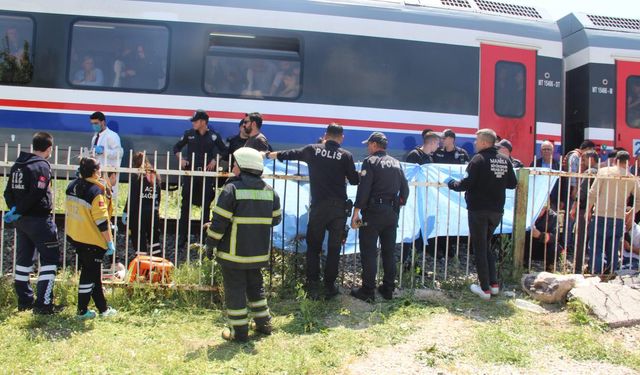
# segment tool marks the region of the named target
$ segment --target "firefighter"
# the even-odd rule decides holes
[[[51,185],[51,169],[48,160],[52,152],[53,137],[45,132],[36,132],[32,138],[33,153],[21,152],[11,169],[4,193],[5,200],[10,210],[3,216],[6,223],[15,223],[17,247],[16,251],[15,284],[19,311],[33,309],[34,314],[53,314],[61,309],[53,303],[53,287],[59,261],[59,249],[56,226],[52,216],[53,204]],[[39,274],[37,284],[37,297],[34,304],[33,291],[28,276],[33,272],[34,256],[36,250],[40,258]]]
[[[86,157],[81,159],[78,171],[79,177],[71,182],[66,191],[66,234],[76,249],[81,271],[78,292],[78,303],[77,318],[82,319],[91,319],[96,317],[96,312],[87,308],[92,298],[101,317],[109,317],[115,315],[118,311],[108,306],[103,291],[101,277],[101,272],[103,257],[112,255],[115,251],[111,228],[112,206],[112,193],[111,188],[107,181],[101,178],[99,162],[93,158]]]
[[[206,250],[215,250],[216,260],[221,265],[228,325],[222,333],[223,339],[243,342],[248,340],[248,325],[250,316],[254,321],[253,328],[260,333],[268,335],[272,331],[270,314],[264,289],[261,268],[268,265],[270,254],[270,229],[281,221],[280,200],[274,189],[262,180],[263,162],[262,155],[255,149],[242,147],[233,154],[234,164],[232,172],[235,176],[229,179],[223,188],[213,210],[213,219],[207,230]]]

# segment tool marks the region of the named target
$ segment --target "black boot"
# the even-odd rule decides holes
[[[354,297],[363,301],[370,303],[374,303],[375,301],[375,293],[368,292],[363,289],[364,288],[361,288],[357,289],[352,289],[350,294]]]

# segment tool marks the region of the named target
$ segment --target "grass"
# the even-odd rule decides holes
[[[59,283],[56,289],[58,299],[69,304],[64,313],[54,317],[35,317],[28,312],[16,313],[12,287],[6,279],[0,283],[0,360],[7,372],[52,373],[160,373],[283,374],[340,374],[349,363],[356,362],[374,351],[389,348],[390,355],[406,355],[426,368],[444,368],[446,372],[453,371],[459,363],[481,368],[506,365],[515,368],[534,369],[545,359],[535,348],[544,348],[576,360],[623,365],[640,371],[640,349],[626,348],[608,336],[609,332],[576,316],[584,313],[572,305],[567,312],[539,315],[517,310],[511,300],[500,299],[496,302],[481,303],[465,290],[448,291],[449,299],[442,302],[420,302],[409,296],[369,306],[357,303],[347,296],[329,302],[309,301],[299,288],[296,298],[271,298],[270,305],[274,315],[275,334],[269,337],[256,337],[249,343],[243,345],[224,342],[219,336],[225,322],[217,299],[206,293],[153,290],[139,288],[109,290],[107,298],[120,312],[116,318],[81,322],[74,318],[75,293],[74,276],[66,273],[67,285]],[[427,323],[440,319],[465,326],[450,346],[436,338],[449,328],[444,326],[429,332],[418,331]],[[436,341],[416,347],[411,353],[396,352],[392,346],[401,345],[416,334],[434,337]]]

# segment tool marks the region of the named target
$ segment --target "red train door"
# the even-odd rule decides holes
[[[630,61],[616,60],[616,102],[615,145],[627,149],[637,157],[640,152],[640,62],[636,61]]]
[[[513,157],[519,159],[527,166],[533,160],[535,140],[535,102],[536,50],[524,49],[482,43],[481,47],[480,76],[480,99],[479,124],[480,128],[493,128],[501,138],[509,140],[513,146]]]

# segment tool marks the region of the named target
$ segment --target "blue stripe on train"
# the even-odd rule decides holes
[[[38,130],[80,132],[90,133],[91,129],[87,114],[76,114],[5,110],[0,110],[0,127]],[[107,114],[108,126],[122,137],[129,135],[141,136],[146,135],[179,138],[185,130],[190,128],[189,120],[133,117]],[[291,145],[302,145],[316,142],[324,133],[323,128],[288,125],[271,126],[266,122],[262,130],[267,136],[271,143]],[[398,151],[408,151],[416,147],[420,141],[420,134],[398,133],[387,132],[390,149]],[[366,148],[360,143],[369,136],[370,130],[361,130],[347,129],[345,133],[344,146],[351,149]],[[211,121],[212,127],[225,138],[236,134],[238,130],[238,121]],[[459,136],[456,143],[469,151],[473,151],[473,139]]]

